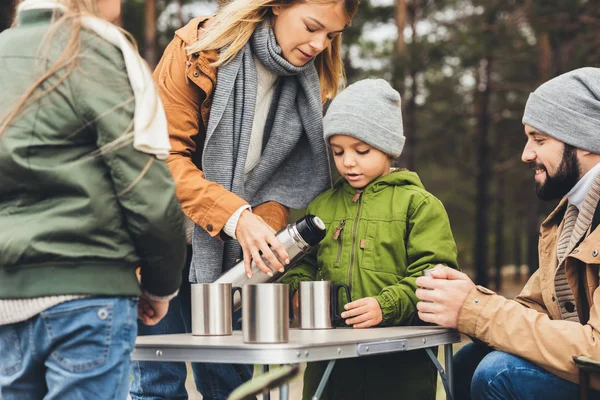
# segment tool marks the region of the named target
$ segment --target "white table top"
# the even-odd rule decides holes
[[[341,328],[325,330],[308,330],[290,329],[289,342],[279,344],[251,344],[243,342],[241,331],[235,331],[231,336],[194,336],[187,334],[141,336],[137,338],[135,350],[131,357],[135,360],[162,361],[186,361],[261,364],[279,364],[327,360],[356,357],[387,352],[406,351],[460,342],[460,336],[457,331],[438,327],[387,327],[364,329]]]

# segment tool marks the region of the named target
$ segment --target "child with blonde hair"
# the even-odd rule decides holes
[[[166,118],[149,69],[121,29],[110,23],[120,15],[120,0],[24,0],[19,3],[15,26],[0,33],[0,194],[0,379],[0,399],[125,399],[129,388],[131,365],[130,356],[135,342],[138,316],[146,324],[156,324],[167,312],[170,300],[179,289],[185,254],[183,216],[175,194],[175,185],[165,161],[169,148]],[[135,272],[140,267],[141,283]]]

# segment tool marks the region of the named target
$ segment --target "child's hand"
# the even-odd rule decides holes
[[[345,310],[341,315],[341,317],[346,319],[346,324],[351,325],[355,328],[365,328],[375,326],[382,322],[382,313],[381,308],[377,300],[372,297],[365,297],[367,298],[362,298],[347,304],[344,306]]]
[[[293,315],[294,319],[299,320],[299,290],[297,290],[294,294],[292,298],[292,305]]]

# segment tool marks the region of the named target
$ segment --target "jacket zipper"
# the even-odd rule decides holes
[[[336,266],[339,265],[342,249],[342,239],[341,234],[346,222],[346,220],[340,220],[340,224],[338,226],[335,230],[333,235],[332,238],[338,242],[338,250],[336,259],[335,264]]]
[[[358,222],[360,214],[361,206],[362,202],[360,201],[362,190],[357,190],[355,194],[352,199],[352,202],[357,203],[358,201],[358,205],[355,220],[353,225],[352,234],[351,253],[351,257],[348,277],[349,281],[349,285],[348,283],[350,293],[352,293],[352,283],[353,267],[355,254],[356,232]]]

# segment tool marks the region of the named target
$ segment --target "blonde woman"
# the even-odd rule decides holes
[[[322,137],[322,101],[335,95],[344,73],[340,53],[341,34],[356,12],[359,0],[234,0],[214,17],[198,17],[176,33],[154,73],[167,116],[172,148],[168,163],[177,185],[177,194],[184,212],[194,224],[189,282],[212,282],[239,258],[243,258],[249,275],[251,259],[255,261],[263,273],[272,273],[265,260],[277,269],[282,269],[288,256],[273,233],[286,225],[289,208],[303,208],[318,194],[330,185],[327,151]],[[183,364],[137,363],[132,395],[136,398],[187,398],[184,387],[185,368]],[[251,377],[252,367],[221,364],[194,364],[193,369],[197,386],[205,399],[225,399],[232,389]],[[189,332],[190,320],[189,284],[171,304],[173,310],[162,323],[152,328],[140,327],[139,334]]]
[[[147,324],[155,324],[166,314],[169,302],[179,288],[184,261],[185,235],[182,229],[183,219],[172,178],[165,161],[169,148],[166,119],[149,70],[122,32],[109,22],[120,14],[120,0],[25,0],[20,3],[14,27],[0,33],[0,196],[0,399],[126,399],[130,380],[130,354],[134,345],[138,316]],[[141,287],[135,272],[139,265],[141,272]]]

